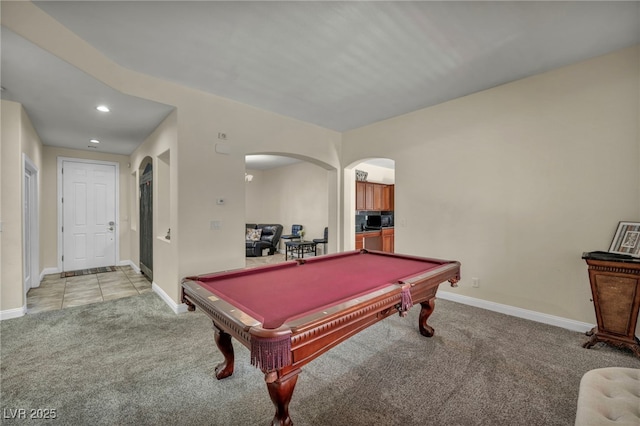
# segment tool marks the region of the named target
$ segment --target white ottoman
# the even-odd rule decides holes
[[[575,426],[593,426],[597,425],[636,426],[640,425],[640,369],[615,367],[592,370],[584,374],[580,383]]]

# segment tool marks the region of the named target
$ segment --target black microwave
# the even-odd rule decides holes
[[[366,228],[371,229],[380,229],[382,226],[382,216],[380,215],[367,215],[366,222]]]

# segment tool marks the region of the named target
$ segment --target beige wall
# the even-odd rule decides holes
[[[638,47],[583,62],[342,134],[123,69],[28,2],[3,2],[1,24],[121,92],[176,106],[175,112],[132,157],[118,160],[132,163],[131,170],[121,166],[121,226],[120,231],[132,236],[121,238],[121,259],[137,259],[134,195],[137,166],[145,155],[157,161],[164,143],[169,144],[169,203],[172,240],[159,250],[171,265],[154,279],[175,302],[180,291],[177,277],[245,266],[242,244],[246,211],[245,154],[287,154],[320,164],[327,178],[327,224],[336,231],[336,248],[349,248],[354,236],[349,222],[353,215],[353,165],[366,158],[385,157],[395,160],[396,251],[461,260],[464,279],[455,293],[580,321],[595,323],[582,251],[606,250],[619,220],[640,220],[640,143],[638,135],[640,80]],[[2,230],[21,225],[13,210],[4,207],[17,199],[7,180],[15,176],[20,152],[5,141],[19,138],[13,128],[6,129],[3,109],[2,178]],[[5,290],[5,277],[19,271],[6,250],[15,250],[14,230],[2,233],[3,310],[21,306],[20,296]],[[59,154],[52,148],[43,149],[43,210],[55,206],[51,160]],[[42,215],[43,267],[55,265],[49,247],[55,247],[55,224],[52,228],[49,215]],[[470,287],[471,276],[480,278],[480,288]],[[229,135],[225,143],[216,138],[219,131]],[[220,223],[220,229],[211,229],[211,222]],[[215,203],[217,197],[226,200],[222,206]]]
[[[129,157],[43,146],[26,113],[20,104],[2,100],[2,213],[3,231],[0,235],[2,239],[2,310],[21,308],[25,303],[22,293],[23,280],[22,253],[23,239],[22,232],[22,153],[28,156],[38,169],[39,247],[39,270],[41,274],[47,271],[58,270],[58,261],[60,254],[58,248],[58,178],[57,161],[59,157],[118,162],[120,167],[119,186],[120,199],[119,234],[119,262],[128,262],[130,258],[130,235],[128,231],[129,211],[128,167]]]
[[[23,294],[24,279],[23,268],[23,219],[22,215],[23,197],[23,154],[27,156],[38,170],[38,181],[40,185],[43,177],[42,145],[37,134],[34,129],[30,120],[20,104],[13,102],[2,100],[1,105],[0,173],[1,177],[0,220],[2,224],[2,232],[0,232],[0,311],[19,309],[27,305]],[[38,202],[40,222],[39,226],[42,230],[42,221],[46,211],[42,204],[42,195],[40,191]],[[44,250],[40,241],[40,259]],[[43,267],[38,267],[39,272]]]
[[[215,96],[133,72],[114,63],[30,3],[16,2],[2,5],[2,23],[13,31],[63,59],[97,79],[124,93],[176,106],[177,152],[171,152],[171,167],[177,166],[176,209],[175,243],[179,258],[176,262],[177,276],[181,276],[244,267],[245,254],[241,244],[233,243],[244,238],[245,209],[244,178],[244,155],[251,153],[285,154],[313,160],[333,169],[330,187],[331,211],[337,212],[329,220],[331,226],[337,228],[338,220],[337,207],[340,190],[339,133]],[[178,300],[179,282],[174,282],[166,292],[173,300]],[[227,133],[228,139],[225,143],[217,139],[218,132]],[[224,206],[215,203],[216,198],[225,198]],[[212,221],[220,224],[219,229],[211,229]],[[133,187],[130,179],[127,187]]]
[[[264,206],[265,198],[268,193],[268,188],[262,170],[247,169],[246,173],[251,174],[253,178],[252,182],[245,184],[245,223],[258,223],[261,219],[262,213],[264,210]]]
[[[177,270],[179,259],[178,243],[180,234],[177,224],[178,208],[178,193],[177,188],[178,174],[176,157],[177,153],[177,115],[174,110],[131,156],[131,168],[129,177],[130,199],[129,212],[131,219],[129,230],[131,259],[135,266],[139,266],[140,257],[139,243],[139,179],[149,159],[152,161],[153,173],[153,212],[154,222],[153,237],[153,280],[164,292],[177,300],[178,296],[176,284],[180,281]],[[165,239],[168,228],[172,230],[170,240]]]
[[[336,176],[339,165],[337,146],[341,137],[338,133],[270,113],[202,94],[178,104],[178,169],[180,173],[178,180],[179,209],[178,216],[180,263],[179,276],[245,267],[245,251],[242,244],[233,243],[244,238],[245,210],[245,155],[261,153],[284,154],[317,161],[333,169]],[[339,183],[335,178],[328,195],[336,200],[339,195]],[[223,143],[216,139],[217,132],[225,132],[229,139]],[[221,153],[216,150],[222,144],[230,154]],[[211,229],[212,221],[220,224],[219,229]],[[225,200],[224,205],[215,204],[218,197]],[[332,224],[337,227],[337,214]]]
[[[21,105],[3,100],[1,115],[2,133],[0,159],[2,163],[2,192],[1,207],[2,232],[0,232],[2,261],[1,304],[2,310],[19,308],[25,305],[22,294],[22,220],[20,207],[22,202],[21,175],[21,145],[20,141]]]
[[[462,282],[458,289],[443,289],[472,297],[590,323],[595,322],[586,267],[580,256],[584,251],[607,250],[619,220],[640,221],[638,107],[639,48],[635,47],[502,86],[355,130],[343,135],[343,164],[349,164],[370,153],[395,160],[396,251],[458,260],[462,262]],[[480,288],[471,288],[471,277],[480,278]]]
[[[29,117],[23,108],[20,108],[21,114],[22,131],[21,144],[22,151],[38,169],[37,181],[38,193],[38,229],[42,229],[43,220],[48,212],[44,207],[42,201],[43,164],[44,166],[43,155],[43,146],[38,135],[33,126]],[[39,247],[38,272],[41,273],[45,266],[42,259],[47,249],[40,242]]]

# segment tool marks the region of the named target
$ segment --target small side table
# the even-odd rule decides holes
[[[640,359],[640,341],[635,335],[636,325],[640,308],[640,259],[624,255],[619,255],[606,252],[583,253],[582,258],[587,262],[593,301],[598,325],[586,334],[592,337],[582,346],[588,349],[600,341],[618,347],[630,349]]]
[[[285,260],[288,260],[289,254],[293,258],[294,252],[298,258],[303,258],[305,252],[310,254],[313,250],[314,256],[317,255],[317,243],[310,241],[286,241],[285,244]]]

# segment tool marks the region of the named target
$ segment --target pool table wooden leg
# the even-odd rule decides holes
[[[276,412],[272,422],[272,426],[289,426],[293,424],[289,415],[288,407],[301,369],[297,369],[280,376],[276,371],[265,374],[265,379],[270,397],[276,409]]]
[[[435,305],[435,297],[421,303],[421,309],[419,317],[419,328],[420,332],[423,336],[430,337],[434,336],[434,330],[431,326],[427,325],[427,321],[429,317],[432,313],[434,309]]]
[[[195,311],[196,307],[185,295],[184,288],[182,288],[181,291],[181,299],[182,303],[186,304],[188,309],[188,311]]]
[[[231,340],[231,335],[219,329],[214,322],[215,338],[215,342],[218,348],[224,357],[224,361],[218,364],[215,368],[216,378],[219,380],[231,376],[234,370],[234,352]]]

